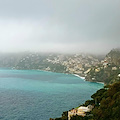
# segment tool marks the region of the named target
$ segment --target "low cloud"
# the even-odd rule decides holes
[[[33,0],[20,0],[22,1],[16,0],[5,0],[0,2],[0,51],[5,52],[11,52],[30,51],[55,52],[72,53],[87,52],[96,53],[100,53],[109,52],[109,50],[113,48],[120,47],[119,40],[120,42],[120,23],[119,25],[120,17],[120,6],[119,8],[120,1],[118,0],[115,1],[111,0],[103,0],[99,1],[91,0],[93,1],[85,0],[61,0]]]

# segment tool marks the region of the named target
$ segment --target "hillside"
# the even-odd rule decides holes
[[[96,57],[92,55],[88,54],[69,54],[71,55],[65,54],[53,54],[33,53],[27,52],[23,53],[11,54],[0,54],[0,67],[4,67],[16,69],[33,69],[49,71],[62,73],[66,73],[75,74],[85,77],[87,81],[98,82],[103,82],[106,84],[111,84],[115,82],[120,80],[120,49],[114,49],[110,51],[103,60],[100,59],[104,57],[98,56]]]
[[[49,71],[63,73],[77,74],[81,76],[84,76],[84,72],[85,72],[91,68],[93,66],[98,64],[99,62],[99,61],[95,56],[87,54],[69,54],[71,55],[65,54],[52,54],[34,53],[20,53],[16,54],[10,54],[0,55],[0,67],[9,67],[15,69],[33,69]]]
[[[78,116],[77,115],[72,117],[71,120],[118,120],[117,117],[120,117],[118,113],[120,109],[119,107],[120,103],[119,104],[120,98],[120,70],[120,49],[112,49],[106,56],[102,61],[99,57],[99,59],[92,55],[84,54],[75,54],[71,55],[59,54],[51,54],[33,53],[25,52],[27,53],[11,54],[0,54],[0,67],[6,67],[16,69],[34,69],[50,71],[55,72],[68,73],[73,74],[77,74],[81,76],[85,76],[85,77],[87,81],[96,82],[104,82],[106,85],[109,84],[109,86],[96,92],[95,94],[91,96],[93,100],[89,100],[85,102],[84,106],[91,105],[91,103],[94,107],[94,109],[84,117]],[[61,118],[57,118],[54,120],[67,120],[68,114],[67,110],[65,113],[64,111]],[[52,117],[51,120],[53,120]]]
[[[86,80],[96,82],[104,82],[106,84],[111,84],[115,82],[120,81],[120,50],[118,49],[114,49],[112,50],[106,55],[105,59],[101,61],[101,63],[95,66],[91,67],[91,70],[87,73],[86,78]]]
[[[96,93],[91,96],[92,100],[87,100],[83,106],[87,106],[90,105],[94,106],[93,110],[90,112],[86,113],[86,116],[82,117],[83,116],[77,116],[79,115],[72,116],[70,120],[119,120],[120,116],[119,112],[120,110],[120,82],[116,82],[118,83],[115,83],[111,85],[107,86],[102,89],[98,90]],[[68,120],[68,112],[66,111],[65,113],[64,111],[61,118],[56,118],[54,119],[50,118],[50,120]]]
[[[106,86],[102,89],[98,90],[96,93],[91,96],[92,100],[88,100],[81,106],[85,106],[86,107],[90,105],[94,106],[93,110],[89,112],[85,113],[85,116],[77,115],[76,113],[74,113],[74,111],[78,111],[78,109],[79,107],[71,110],[70,112],[73,110],[73,114],[72,112],[73,116],[69,119],[72,120],[119,120],[120,116],[119,112],[120,110],[120,49],[114,49],[110,51],[106,56],[99,64],[95,65],[94,65],[86,72],[84,72],[85,77],[86,75],[86,80],[93,82],[103,82],[108,86]],[[68,117],[69,113],[67,110],[65,113],[64,111],[61,118],[56,118],[54,119],[50,118],[50,120],[68,120]]]
[[[106,60],[107,59],[109,63],[112,63],[117,66],[120,66],[120,49],[115,49],[111,50],[106,56]]]

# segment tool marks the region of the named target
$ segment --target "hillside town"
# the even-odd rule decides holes
[[[84,104],[79,106],[79,107],[71,109],[71,110],[64,112],[63,113],[61,118],[49,119],[52,120],[100,120],[98,119],[103,120],[109,119],[114,120],[114,119],[118,120],[119,112],[119,104],[120,96],[119,98],[120,92],[120,70],[120,49],[113,49],[107,54],[105,58],[100,61],[89,68],[85,71],[84,72],[85,79],[88,81],[95,82],[100,82],[104,83],[105,87],[99,90],[90,97],[92,98],[91,100],[87,100]]]
[[[92,66],[97,66],[95,65],[99,64],[99,60],[96,58],[90,55],[80,54],[77,54],[69,56],[62,55],[58,55],[55,57],[51,59],[50,57],[49,59],[48,57],[47,62],[54,64],[60,64],[65,67],[65,71],[66,73],[77,74],[81,76],[85,76],[85,74],[87,74]],[[44,70],[51,70],[50,67],[48,67]]]
[[[82,54],[56,54],[48,53],[50,54],[36,53],[29,53],[31,52],[15,54],[3,55],[1,53],[0,58],[0,67],[5,67],[15,69],[30,69],[48,71],[62,73],[75,74],[85,78],[87,81],[98,82],[102,82],[106,84],[113,83],[120,80],[120,50],[118,49],[113,49],[104,57],[99,57],[99,58],[94,55],[86,54],[80,53]],[[112,74],[112,77],[109,76]]]
[[[13,54],[9,55],[9,57],[6,55],[2,56],[1,54],[0,61],[0,67],[4,67],[2,66],[9,67],[15,69],[33,69],[49,71],[56,72],[64,73],[77,74],[81,76],[85,76],[90,70],[91,67],[94,66],[95,66],[100,63],[100,59],[99,61],[95,56],[87,54],[82,54],[84,53],[78,54],[69,54],[71,55],[63,54],[51,54],[33,53],[21,53],[19,54]]]
[[[5,67],[15,69],[20,69],[29,70],[29,69],[49,71],[61,73],[75,74],[79,76],[85,77],[86,82],[87,81],[94,82],[101,82],[105,84],[103,85],[112,85],[112,84],[120,81],[120,49],[113,49],[103,58],[98,58],[92,55],[86,54],[73,54],[69,55],[61,54],[51,54],[31,53],[22,53],[18,54],[0,55],[0,67]],[[108,96],[103,96],[103,92],[106,92],[106,90],[110,90],[105,88],[96,93],[99,96],[96,98],[97,97],[93,95],[93,100],[91,100],[90,99],[89,104],[80,106],[78,108],[72,109],[67,112],[62,116],[65,116],[67,119],[72,120],[73,118],[78,116],[87,117],[90,115],[91,118],[92,116],[91,111],[97,108],[101,104],[100,102],[102,99],[102,97],[106,97]],[[95,106],[96,99],[98,102],[97,107]],[[112,91],[111,94],[113,96]]]

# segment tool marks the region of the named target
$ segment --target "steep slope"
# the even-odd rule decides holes
[[[84,106],[93,105],[94,107],[94,109],[85,116],[84,117],[76,115],[70,118],[72,119],[69,120],[119,120],[120,116],[119,112],[120,110],[120,82],[116,82],[118,83],[115,83],[111,85],[107,86],[102,89],[98,90],[96,93],[91,96],[92,100],[89,100],[85,102]],[[63,112],[62,117],[60,118],[56,118],[54,119],[50,118],[50,120],[68,120],[68,116],[67,112]]]
[[[86,79],[86,80],[96,82],[104,82],[106,84],[111,84],[117,81],[120,81],[120,49],[115,49],[111,50],[106,56],[105,59],[101,61],[101,63],[96,66],[93,66],[89,72],[88,74],[87,72]]]

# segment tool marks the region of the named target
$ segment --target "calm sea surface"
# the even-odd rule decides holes
[[[66,111],[83,103],[87,100],[91,98],[89,97],[99,89],[103,87],[103,85],[98,83],[95,83],[87,82],[75,76],[58,73],[47,72],[34,70],[18,70],[4,69],[0,69],[0,120],[49,120],[50,117],[54,118],[59,117],[60,117],[63,111]]]

